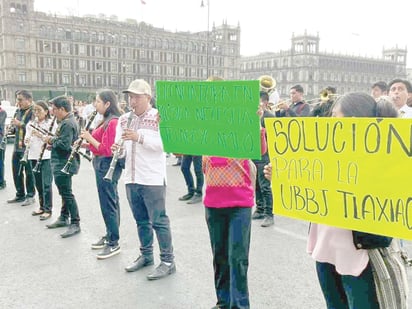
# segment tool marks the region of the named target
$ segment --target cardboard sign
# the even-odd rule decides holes
[[[367,118],[300,118],[279,118],[265,119],[269,153],[272,166],[272,186],[274,206],[274,213],[286,216],[348,229],[412,240],[412,121],[408,119],[387,118],[383,119]]]
[[[202,82],[181,82],[159,81],[156,83],[157,105],[161,119],[160,130],[165,152],[181,153],[191,155],[209,155],[225,157],[260,159],[260,122],[257,112],[259,104],[259,81],[224,81]]]

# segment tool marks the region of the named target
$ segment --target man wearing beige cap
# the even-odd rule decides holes
[[[130,111],[120,117],[117,125],[114,149],[123,141],[123,150],[126,157],[124,179],[126,186],[127,198],[137,225],[137,230],[140,243],[140,256],[130,265],[124,269],[128,272],[133,272],[154,264],[153,253],[153,230],[155,230],[160,249],[160,257],[161,263],[147,276],[147,280],[156,280],[172,274],[176,271],[174,260],[170,223],[165,209],[166,179],[166,161],[159,129],[158,116],[158,111],[151,106],[151,89],[149,84],[140,78],[131,82],[128,89],[124,91],[128,96]]]

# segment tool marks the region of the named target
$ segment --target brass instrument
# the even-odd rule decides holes
[[[282,100],[278,103],[272,106],[271,109],[276,112],[280,111],[280,110],[279,106],[285,103],[286,103],[289,107],[292,103],[291,99],[285,99],[287,100]]]
[[[275,89],[276,85],[276,81],[272,76],[268,75],[263,75],[259,77],[260,92],[261,91],[263,91],[269,93],[267,94],[271,94]]]
[[[341,95],[334,93],[329,92],[327,89],[325,89],[320,92],[320,101],[324,103],[330,100],[334,100],[341,96]]]
[[[40,172],[41,164],[44,153],[47,147],[47,141],[43,143],[39,157],[33,169],[33,172],[38,173]],[[53,128],[57,118],[54,116],[51,123],[49,128],[45,135],[51,135],[52,133]],[[42,127],[41,129],[43,129]]]
[[[116,143],[118,147],[117,146],[116,151],[114,151],[110,166],[105,176],[104,175],[104,180],[108,181],[112,181],[113,174],[118,160],[122,150],[122,147],[124,143],[124,139],[120,138],[118,142]],[[131,110],[129,116],[127,120],[126,129],[129,129],[132,121],[134,112],[132,111]]]
[[[89,161],[93,160],[90,156],[80,151],[80,148],[84,139],[85,138],[79,138],[73,144],[71,153],[65,165],[61,171],[62,172],[66,174],[70,174],[70,168],[72,164],[76,154],[80,155]],[[88,119],[88,120],[84,129],[88,131],[94,119],[97,114],[96,110],[91,113],[91,114]]]

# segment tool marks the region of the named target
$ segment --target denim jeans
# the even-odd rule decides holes
[[[6,149],[0,149],[0,186],[4,184],[5,183],[4,174],[4,165],[5,153]]]
[[[107,181],[103,179],[109,169],[112,159],[111,157],[103,157],[95,156],[93,159],[93,166],[95,171],[95,175],[101,212],[106,226],[106,239],[109,246],[117,246],[119,239],[120,213],[120,209],[118,189],[117,190],[118,181],[122,173],[122,169],[118,163],[113,171],[112,181]]]
[[[62,199],[62,205],[60,217],[62,220],[70,218],[70,224],[79,224],[80,219],[79,215],[78,206],[75,197],[72,192],[72,174],[66,174],[57,169],[58,170],[54,169],[54,179],[59,193]]]
[[[38,193],[39,199],[40,209],[47,213],[51,213],[52,211],[53,196],[52,193],[52,185],[53,177],[52,175],[50,159],[41,161],[40,169],[40,173],[33,173],[35,180],[35,185]],[[38,160],[30,160],[31,167],[34,168]]]
[[[20,161],[23,157],[24,153],[20,151],[14,151],[12,155],[12,166],[13,178],[16,190],[16,197],[35,197],[35,193],[34,176],[30,164],[26,164],[22,170],[22,172],[19,176],[18,172],[20,167]]]
[[[217,300],[217,305],[223,308],[249,308],[249,299],[247,275],[249,260],[249,253],[251,230],[251,208],[247,207],[219,208],[211,208],[205,207],[205,213],[206,221],[208,226],[213,256],[214,277]]]
[[[372,271],[370,263],[366,268],[358,277],[347,275],[341,275],[337,273],[334,264],[316,262],[316,268],[319,281],[326,303],[328,309],[379,309],[379,304],[377,298],[375,286]]]
[[[155,230],[160,250],[160,259],[164,262],[173,262],[174,259],[172,241],[169,218],[166,213],[165,204],[166,187],[164,185],[160,186],[133,184],[126,184],[126,192],[128,201],[137,225],[137,230],[140,243],[140,250],[142,255],[149,258],[153,258],[153,229]]]
[[[181,166],[181,170],[183,174],[189,193],[193,193],[195,192],[202,195],[202,191],[204,182],[204,177],[202,169],[202,156],[183,155]],[[194,181],[191,170],[191,163],[193,162],[194,169],[196,177],[196,188],[194,185]]]
[[[267,216],[273,217],[273,197],[271,188],[271,184],[269,180],[265,178],[264,173],[264,166],[268,163],[260,162],[255,164],[257,169],[256,186],[256,201],[257,209],[256,207],[257,212],[265,214]]]

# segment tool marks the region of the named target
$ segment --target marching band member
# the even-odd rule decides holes
[[[70,237],[80,232],[80,220],[77,202],[72,192],[72,176],[78,173],[80,162],[80,157],[76,155],[67,174],[62,171],[72,152],[72,144],[78,139],[78,126],[73,114],[71,104],[69,100],[66,96],[60,96],[51,100],[54,115],[59,123],[55,136],[45,138],[51,147],[51,164],[56,185],[62,200],[62,206],[60,215],[54,223],[47,225],[48,228],[51,229],[69,226],[66,232],[60,235],[64,238]],[[70,226],[69,223],[69,216],[70,218]]]
[[[44,134],[33,128],[30,124],[41,128],[46,131],[50,131],[53,127],[54,123],[50,116],[48,105],[43,101],[37,101],[34,106],[35,120],[30,121],[26,131],[27,133],[25,142],[28,149],[28,156],[35,179],[35,185],[38,193],[40,206],[39,209],[32,212],[32,216],[40,216],[40,220],[46,220],[51,217],[53,200],[52,197],[52,184],[53,178],[51,169],[50,156],[51,158],[50,150],[46,149],[46,145],[43,139],[45,138]],[[28,135],[31,138],[27,138]]]
[[[111,90],[106,89],[101,91],[97,94],[95,107],[97,112],[103,117],[91,134],[86,130],[82,130],[80,136],[87,141],[88,147],[93,154],[93,163],[101,212],[106,226],[106,234],[98,241],[92,245],[92,249],[104,249],[97,256],[98,259],[105,259],[120,253],[119,238],[120,213],[119,196],[117,187],[122,171],[122,166],[117,162],[110,182],[104,179],[104,178],[110,167],[112,160],[112,155],[111,146],[113,145],[116,133],[116,128],[120,114],[115,93]]]
[[[25,165],[22,170],[23,172],[19,174],[20,165],[20,161],[23,157],[25,150],[25,146],[24,141],[26,133],[26,126],[33,116],[32,105],[33,107],[33,102],[32,94],[26,90],[20,90],[16,92],[16,98],[18,107],[15,116],[11,122],[15,134],[14,145],[14,149],[12,157],[12,166],[13,178],[16,190],[16,194],[14,198],[8,200],[7,203],[18,203],[22,202],[21,206],[27,206],[32,204],[36,201],[34,199],[35,191],[34,178],[33,173],[29,164]]]
[[[151,93],[150,85],[144,80],[138,79],[131,82],[128,89],[124,92],[128,94],[131,112],[121,115],[116,130],[116,140],[123,139],[126,158],[125,167],[125,181],[127,198],[136,221],[141,255],[130,265],[126,267],[126,272],[133,272],[154,264],[153,253],[153,235],[155,230],[160,250],[161,263],[152,272],[147,275],[148,280],[160,279],[174,273],[176,269],[174,258],[169,218],[166,213],[165,203],[166,189],[166,161],[159,129],[158,111],[150,105]],[[126,126],[129,116],[133,116],[130,128]],[[117,150],[117,144],[114,144],[113,150]]]

